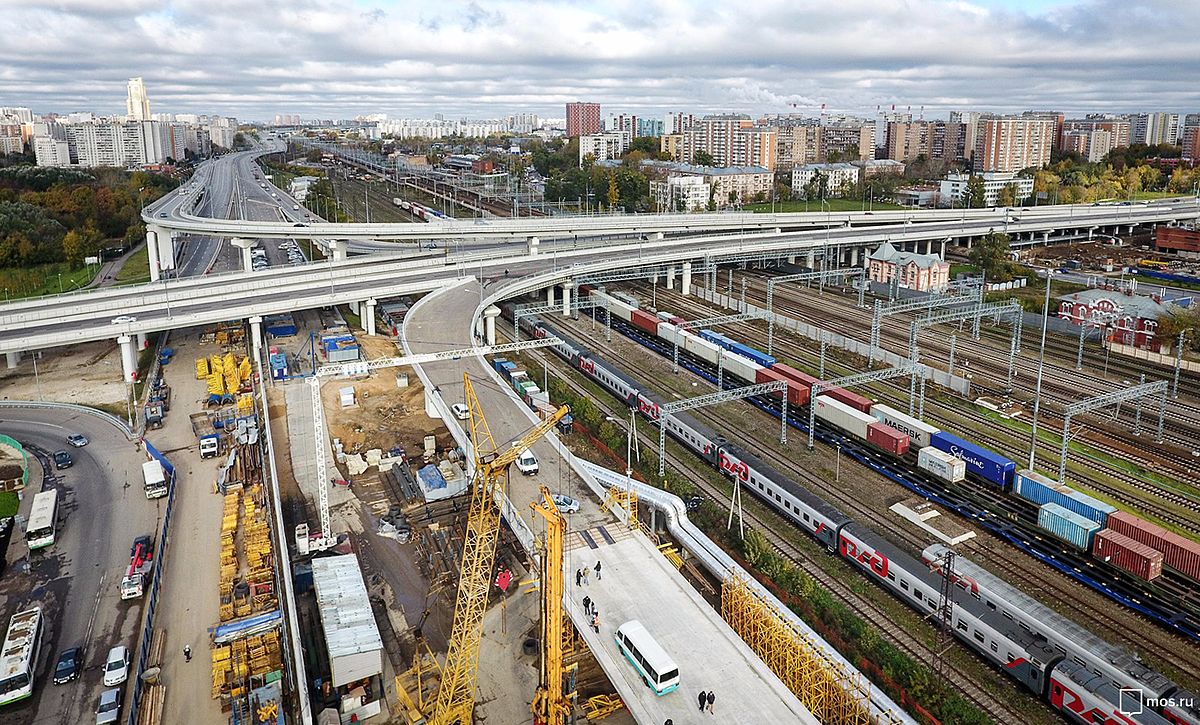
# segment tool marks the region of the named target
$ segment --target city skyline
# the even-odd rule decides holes
[[[1134,4],[1108,0],[1010,2],[917,0],[902,5],[856,0],[833,6],[768,2],[747,6],[618,3],[592,9],[565,3],[450,3],[362,2],[350,7],[321,0],[246,6],[223,3],[74,0],[63,3],[30,2],[11,8],[0,21],[7,36],[26,40],[0,50],[0,96],[6,104],[29,106],[36,112],[122,114],[128,79],[143,76],[158,113],[216,113],[269,122],[276,114],[342,119],[370,113],[416,118],[433,116],[491,118],[524,111],[559,119],[567,101],[599,102],[605,111],[661,116],[670,111],[819,114],[823,103],[827,112],[872,115],[878,107],[943,119],[950,110],[1013,112],[1045,107],[1066,113],[1155,111],[1194,112],[1200,107],[1192,82],[1200,63],[1188,41],[1200,30],[1200,14],[1185,4],[1154,0]]]

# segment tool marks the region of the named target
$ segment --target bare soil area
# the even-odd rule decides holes
[[[24,400],[41,400],[100,406],[124,406],[127,394],[126,386],[122,379],[121,362],[115,341],[106,341],[45,349],[37,363],[37,373],[35,377],[32,355],[24,355],[15,370],[0,364],[0,395],[3,399]]]

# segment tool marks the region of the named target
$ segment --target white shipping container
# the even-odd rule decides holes
[[[726,377],[733,376],[752,384],[756,382],[757,371],[762,369],[763,366],[745,357],[726,351],[720,351],[724,361],[724,373]]]
[[[930,445],[932,435],[941,430],[937,428],[884,404],[874,404],[871,409],[871,414],[879,421],[908,435],[912,443],[922,448]]]
[[[685,338],[686,342],[685,350],[695,355],[705,361],[716,366],[718,359],[718,355],[721,350],[714,344],[695,335],[689,335]]]
[[[963,460],[931,446],[921,447],[918,456],[918,468],[927,472],[942,480],[952,483],[960,482],[965,479],[966,466]]]
[[[866,440],[868,426],[877,422],[872,415],[861,412],[825,395],[821,395],[816,398],[815,416],[841,429],[862,440]]]
[[[668,344],[676,344],[676,339],[678,339],[678,346],[686,350],[686,345],[684,336],[688,333],[679,330],[677,326],[668,322],[659,322],[657,329],[657,335]]]

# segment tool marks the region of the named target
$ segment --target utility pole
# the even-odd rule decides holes
[[[1040,397],[1043,379],[1046,339],[1052,275],[1053,271],[1047,267],[1045,281],[1046,289],[1043,313],[1043,321],[1041,334],[1034,405],[1032,416],[1032,426],[1028,466],[1029,470],[1034,470],[1037,440],[1038,420],[1040,405]]]

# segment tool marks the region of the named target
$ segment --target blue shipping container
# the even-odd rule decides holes
[[[507,362],[507,360],[500,358],[495,358],[493,362],[493,367],[495,371],[499,372],[503,372],[504,366]]]
[[[1109,514],[1115,512],[1116,508],[1033,471],[1023,468],[1015,474],[1013,481],[1013,490],[1018,496],[1038,504],[1054,503],[1074,513],[1104,525]]]
[[[732,340],[728,350],[754,361],[764,367],[772,367],[776,362],[776,358],[747,345]]]
[[[1102,528],[1100,524],[1054,503],[1046,503],[1039,508],[1038,523],[1039,527],[1085,551],[1091,549],[1093,537]]]
[[[732,340],[721,334],[709,329],[705,329],[700,331],[700,337],[724,349],[729,349]]]
[[[943,431],[940,431],[930,436],[930,445],[940,450],[960,458],[965,462],[967,471],[1002,488],[1011,485],[1015,463],[999,454]]]

